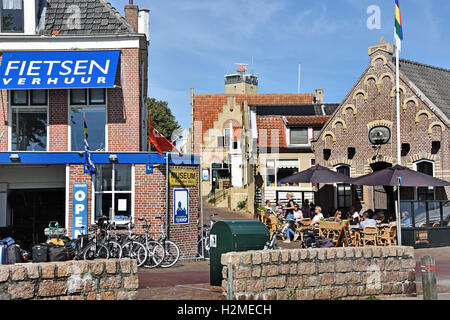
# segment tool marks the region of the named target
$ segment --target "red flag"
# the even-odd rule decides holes
[[[155,147],[160,155],[165,151],[171,151],[174,149],[178,152],[179,152],[176,147],[175,145],[174,145],[167,139],[163,136],[150,124],[149,125],[149,140]]]

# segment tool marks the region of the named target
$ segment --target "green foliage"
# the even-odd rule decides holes
[[[216,198],[213,197],[213,198],[208,199],[208,203],[213,204],[217,203],[216,202]]]
[[[298,299],[296,297],[296,289],[288,289],[288,291],[286,295],[286,299],[289,300],[294,300]]]
[[[160,133],[169,140],[171,140],[171,136],[174,131],[181,128],[173,115],[166,101],[160,101],[153,98],[147,98],[147,107],[150,112],[152,126]],[[156,150],[152,145],[150,150]]]
[[[247,207],[247,202],[248,198],[245,199],[245,200],[238,202],[237,207],[241,210]]]
[[[372,295],[368,297],[367,300],[378,300],[378,298],[376,296]]]
[[[266,212],[268,211],[266,207],[263,207],[261,206],[256,209],[259,210]]]

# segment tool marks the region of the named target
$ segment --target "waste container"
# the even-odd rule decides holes
[[[220,221],[215,223],[210,232],[210,284],[216,286],[221,286],[223,278],[222,277],[222,272],[221,255],[224,253],[236,251],[262,250],[269,239],[269,231],[265,225],[258,221]]]

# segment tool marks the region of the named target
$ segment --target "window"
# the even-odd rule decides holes
[[[277,186],[283,186],[277,181],[279,181],[284,178],[291,176],[295,174],[299,171],[298,159],[279,159],[276,164],[277,164],[277,171],[276,176]],[[289,186],[296,186],[299,184],[294,183],[290,183]]]
[[[47,146],[47,116],[48,112],[47,107],[47,90],[10,90],[11,112],[11,151],[45,151]]]
[[[350,208],[352,204],[352,198],[351,185],[349,184],[337,184],[337,208]],[[348,166],[343,165],[336,168],[336,172],[343,174],[347,176],[350,176],[350,167]]]
[[[309,143],[308,136],[308,128],[290,128],[290,144],[307,144]]]
[[[24,33],[24,19],[23,0],[0,0],[1,4],[1,13],[0,17],[1,21],[1,32],[8,33]]]
[[[88,143],[91,151],[106,151],[106,137],[105,133],[106,119],[106,93],[105,89],[70,89],[71,119],[71,151],[80,151],[84,150],[84,129],[83,114],[85,114],[86,122],[88,130]]]
[[[434,188],[432,187],[418,187],[417,190],[417,199],[420,200],[434,200]],[[434,172],[433,163],[429,161],[422,161],[415,164],[416,170],[418,172],[419,172],[432,176],[434,176]]]
[[[132,164],[105,164],[97,166],[97,172],[95,182],[95,217],[96,221],[101,215],[112,218],[109,213],[114,213],[114,219],[116,223],[131,221],[132,213]]]

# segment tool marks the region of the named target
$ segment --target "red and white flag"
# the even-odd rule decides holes
[[[182,154],[173,143],[172,143],[157,131],[157,129],[152,126],[151,122],[151,118],[149,115],[149,142],[154,145],[160,155],[162,155],[164,151],[170,151],[174,150],[180,154],[181,155]]]

